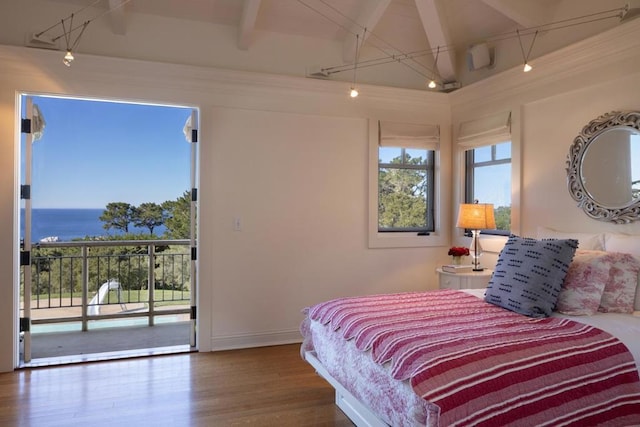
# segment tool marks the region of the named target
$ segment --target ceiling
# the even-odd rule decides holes
[[[346,81],[353,79],[365,84],[370,77],[372,82],[394,86],[426,89],[426,83],[434,78],[438,84],[437,90],[451,90],[489,77],[504,70],[522,65],[527,54],[530,63],[535,63],[535,58],[624,23],[621,18],[626,0],[76,0],[38,0],[44,3],[61,5],[81,11],[93,10],[93,16],[108,22],[111,32],[124,36],[137,34],[133,17],[147,16],[191,22],[195,25],[214,25],[232,29],[235,35],[232,48],[249,56],[260,49],[261,42],[276,34],[313,39],[320,58],[335,58],[332,63],[305,64],[305,76]],[[243,69],[261,71],[265,69],[248,61],[243,64]],[[337,53],[332,56],[319,54],[324,43]],[[377,68],[385,70],[385,81],[371,77]],[[469,53],[470,46],[476,46],[474,55]],[[357,69],[353,71],[357,48]],[[83,42],[83,47],[90,51],[90,45]],[[407,79],[407,71],[415,78]]]

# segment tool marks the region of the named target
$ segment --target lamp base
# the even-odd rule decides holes
[[[474,272],[479,272],[484,270],[484,268],[480,266],[480,257],[482,250],[480,243],[479,235],[481,230],[472,230],[472,240],[470,248],[470,252],[473,258],[473,262],[472,263]]]

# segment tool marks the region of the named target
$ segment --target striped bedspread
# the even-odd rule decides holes
[[[391,294],[337,299],[310,307],[308,317],[329,326],[348,340],[352,339],[359,350],[370,350],[375,363],[388,364],[393,379],[408,380],[417,394],[440,408],[440,426],[570,425],[581,426],[601,425],[614,426],[640,425],[640,383],[633,358],[624,345],[611,335],[596,328],[566,319],[554,318],[529,318],[489,304],[471,295],[456,290],[441,290],[430,292]]]

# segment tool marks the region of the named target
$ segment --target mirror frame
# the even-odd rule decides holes
[[[593,199],[589,192],[585,189],[582,173],[582,161],[589,147],[599,135],[610,129],[619,128],[629,128],[640,132],[640,111],[613,111],[597,118],[588,123],[574,140],[569,152],[566,169],[568,189],[572,197],[589,217],[598,220],[622,224],[629,223],[640,219],[640,201],[632,201],[621,207],[612,207],[606,206]]]

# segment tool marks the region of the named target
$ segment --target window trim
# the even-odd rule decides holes
[[[394,248],[427,247],[444,246],[449,243],[441,231],[443,222],[441,213],[445,212],[442,197],[442,174],[450,171],[442,167],[442,150],[436,150],[434,156],[434,231],[426,235],[420,235],[415,231],[378,232],[378,175],[379,159],[378,155],[379,135],[378,120],[369,118],[369,151],[368,188],[369,197],[368,202],[368,248]]]

